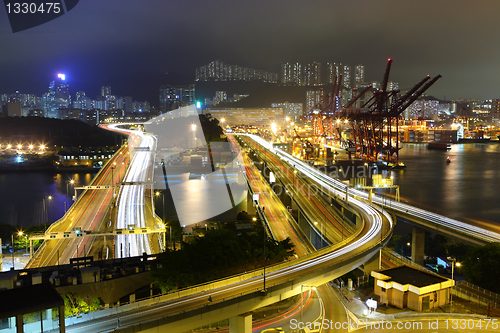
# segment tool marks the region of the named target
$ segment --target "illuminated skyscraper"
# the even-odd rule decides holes
[[[43,98],[45,115],[50,118],[59,118],[59,109],[67,109],[71,103],[69,92],[69,86],[66,81],[65,74],[58,74],[56,80],[50,82],[49,87],[49,91],[46,95],[45,93]]]

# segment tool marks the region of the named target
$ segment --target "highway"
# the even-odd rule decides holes
[[[251,140],[245,140],[245,142],[261,160],[265,161],[267,169],[263,172],[268,173],[271,169],[276,176],[277,182],[286,190],[287,194],[293,198],[300,208],[300,213],[307,217],[308,221],[317,223],[310,223],[311,227],[316,228],[328,244],[337,243],[349,237],[355,230],[355,226],[342,218],[311,183],[309,179],[291,165],[284,163],[267,149]]]
[[[116,229],[125,229],[131,227],[137,228],[142,227],[155,227],[155,221],[152,215],[152,210],[146,208],[153,207],[152,197],[152,187],[155,141],[153,136],[144,134],[141,130],[134,130],[124,129],[119,127],[128,124],[121,124],[119,125],[108,125],[107,129],[121,132],[129,135],[129,148],[132,154],[130,165],[123,179],[123,182],[117,193],[117,202]],[[115,258],[119,258],[142,255],[144,252],[150,255],[153,251],[147,234],[141,234],[139,235],[118,235],[115,240]],[[145,200],[150,200],[147,206]]]
[[[288,211],[274,192],[272,191],[264,178],[248,155],[243,153],[241,147],[233,136],[228,136],[228,139],[237,153],[239,164],[244,167],[245,172],[248,184],[254,193],[259,193],[259,202],[263,207],[267,207],[261,215],[264,215],[268,226],[274,239],[278,240],[282,240],[289,237],[295,246],[295,251],[297,256],[301,257],[315,251],[315,249],[309,241]],[[259,323],[254,323],[254,331],[258,331],[265,328],[274,327],[281,327],[287,329],[292,318],[299,320],[302,315],[301,311],[308,312],[308,308],[313,304],[313,294],[317,293],[316,303],[322,303],[322,312],[328,314],[328,317],[338,321],[343,321],[347,318],[342,305],[333,292],[328,284],[317,287],[316,293],[306,287],[307,292],[304,292],[301,297],[304,309],[301,309],[302,305],[294,308],[288,313],[280,314],[278,317],[264,320]],[[326,330],[323,332],[329,332],[332,330]]]
[[[137,329],[156,328],[170,332],[182,332],[222,319],[247,312],[273,302],[281,296],[280,288],[285,288],[288,297],[302,292],[302,284],[321,285],[351,270],[374,255],[389,238],[391,234],[392,224],[390,217],[380,210],[360,200],[353,199],[349,202],[360,217],[358,230],[342,242],[300,257],[296,259],[266,267],[265,273],[267,296],[259,292],[263,290],[263,270],[258,270],[237,276],[171,293],[156,299],[157,304],[141,308],[120,314],[122,325],[135,324]],[[69,327],[66,331],[77,332],[99,331],[112,328],[116,323],[116,317],[105,317]],[[204,316],[195,315],[193,317],[186,316],[186,311],[203,312]],[[274,231],[279,239],[287,234],[287,232],[279,236],[279,225]],[[274,212],[264,216],[267,221],[272,219]],[[208,295],[213,300],[208,307]],[[245,302],[246,298],[253,301],[249,303]],[[302,248],[295,249],[302,254]],[[108,313],[104,309],[101,313]],[[289,288],[291,282],[293,287]]]
[[[113,195],[113,190],[94,190],[85,190],[62,218],[54,223],[47,229],[46,233],[55,232],[70,232],[75,228],[80,228],[83,230],[98,230],[104,226],[107,220],[111,219]],[[46,240],[28,263],[25,268],[30,268],[48,266],[62,264],[68,264],[71,258],[86,256],[90,254],[96,255],[104,249],[99,246],[95,246],[96,237],[84,237],[60,240]],[[108,163],[103,167],[92,181],[91,185],[111,185],[118,182],[123,177],[129,160],[128,147],[124,146],[119,149]]]
[[[442,231],[448,231],[452,234],[457,235],[461,234],[467,238],[473,238],[485,242],[500,242],[500,234],[493,231],[466,223],[441,215],[384,197],[374,194],[372,198],[373,202],[387,209],[392,210],[399,215],[405,217],[412,217],[428,223],[429,226],[434,225]],[[257,136],[253,135],[241,134],[251,138],[262,146],[274,151],[281,159],[290,165],[294,165],[301,172],[308,175],[310,179],[314,180],[317,185],[322,187],[331,195],[338,197],[344,197],[347,189],[349,196],[362,198],[364,200],[368,200],[368,193],[364,191],[353,188],[338,180],[334,179],[278,148],[273,148],[271,144]]]
[[[144,227],[156,228],[156,220],[152,210],[153,205],[151,187],[154,158],[155,138],[138,130],[129,130],[113,125],[103,125],[106,129],[121,132],[130,136],[129,144],[120,148],[110,161],[104,166],[89,185],[96,186],[111,185],[109,189],[100,189],[84,190],[77,200],[60,220],[54,223],[47,229],[46,233],[70,232],[77,228],[82,230],[99,231],[110,231],[110,229],[125,229],[133,226],[137,228]],[[114,240],[114,248],[110,248],[104,241],[103,237],[87,237],[51,240],[46,240],[26,266],[26,268],[64,264],[68,264],[71,258],[90,256],[106,258],[112,257],[117,258],[140,255],[144,252],[149,254],[160,249],[159,237],[145,234],[136,235],[117,235]]]

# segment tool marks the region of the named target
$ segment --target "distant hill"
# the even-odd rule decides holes
[[[38,145],[43,143],[47,146],[84,147],[112,146],[121,144],[124,135],[105,130],[97,126],[90,125],[77,120],[65,120],[49,118],[35,117],[0,117],[0,142],[3,144],[31,143]]]

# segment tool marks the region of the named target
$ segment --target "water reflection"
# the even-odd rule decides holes
[[[426,208],[439,212],[455,218],[463,218],[470,217],[490,220],[496,222],[500,222],[500,211],[497,207],[498,200],[496,191],[500,186],[500,181],[498,171],[498,163],[500,159],[500,144],[496,143],[488,144],[453,144],[451,151],[428,150],[424,144],[405,144],[400,153],[401,160],[408,166],[406,170],[391,173],[395,180],[395,184],[400,185],[402,198]],[[451,158],[451,164],[446,164],[447,156]]]
[[[0,174],[0,223],[7,223],[24,227],[33,224],[37,225],[48,222],[53,222],[63,216],[72,203],[71,197],[74,193],[74,188],[67,185],[71,179],[74,179],[74,186],[83,186],[89,184],[95,174],[89,173],[68,173],[62,174],[40,173],[6,173]]]

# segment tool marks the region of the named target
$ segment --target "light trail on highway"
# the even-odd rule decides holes
[[[155,140],[153,136],[144,134],[141,130],[131,130],[118,127],[119,126],[127,126],[127,124],[115,124],[107,126],[108,129],[121,132],[130,136],[130,150],[133,155],[129,167],[117,194],[117,207],[116,222],[115,229],[121,229],[147,227],[148,221],[145,202],[147,193],[151,201],[152,208],[152,186],[147,182],[151,182],[152,178],[153,153],[155,149]],[[142,255],[143,253],[152,254],[151,246],[148,239],[148,235],[142,234],[137,235],[118,235],[115,239],[115,258],[119,258]]]
[[[374,194],[372,198],[373,202],[381,206],[389,208],[403,214],[411,215],[438,225],[458,231],[475,238],[488,242],[500,242],[500,234],[492,231],[434,213],[406,204],[379,196]],[[283,160],[290,164],[295,165],[297,169],[306,174],[316,181],[321,186],[329,190],[334,194],[341,197],[345,197],[346,189],[350,195],[362,198],[368,201],[368,193],[349,186],[344,183],[325,174],[297,158],[277,148],[273,148],[271,144],[258,136],[245,134],[240,134],[250,137],[264,147],[274,152]],[[349,197],[349,201],[353,200]]]
[[[334,278],[324,273],[323,269],[335,274],[346,273],[367,260],[377,252],[389,238],[391,234],[392,220],[385,213],[361,200],[351,199],[350,204],[360,217],[359,230],[342,242],[286,262],[273,265],[265,269],[266,289],[277,287],[316,272],[323,272],[313,279],[319,284],[323,284]],[[197,286],[162,296],[168,299],[157,304],[120,315],[124,323],[128,322],[132,323],[139,322],[143,325],[157,321],[164,322],[165,328],[170,332],[181,332],[197,327],[197,322],[192,320],[179,324],[175,321],[169,322],[169,318],[174,315],[200,308],[206,308],[209,294],[214,305],[215,304],[263,290],[263,270],[261,269],[243,274],[239,277],[232,277],[219,281],[216,285],[211,282],[205,285]],[[83,332],[89,329],[100,331],[96,325],[101,321],[103,329],[110,326],[110,319],[103,318],[83,325],[81,329],[72,330],[72,332]],[[297,284],[292,288],[296,294],[301,293],[301,284]],[[252,311],[251,307],[243,312]],[[383,224],[388,224],[384,229]]]
[[[300,257],[311,253],[316,250],[303,235],[298,226],[275,193],[270,189],[262,175],[247,155],[242,152],[243,148],[238,143],[233,136],[229,135],[228,139],[232,145],[234,150],[237,154],[240,166],[243,166],[246,174],[249,187],[252,188],[254,193],[259,193],[259,201],[263,206],[268,208],[261,214],[266,216],[266,220],[268,224],[274,239],[282,240],[289,236],[294,246],[296,255]],[[253,332],[274,326],[287,326],[293,317],[298,317],[302,311],[306,311],[312,305],[313,293],[310,289],[301,295],[301,302],[296,305],[284,313],[274,318],[269,318],[253,323]],[[322,309],[324,313],[328,313],[330,317],[342,322],[346,317],[345,311],[338,311],[343,308],[330,286],[327,284],[318,287],[316,292],[320,301],[323,305]]]
[[[61,219],[55,222],[47,229],[46,233],[57,232],[71,232],[75,228],[81,228],[81,230],[98,230],[110,214],[113,197],[112,190],[99,190],[93,189],[84,191]],[[41,267],[62,264],[68,264],[71,258],[88,255],[92,251],[92,247],[95,237],[83,237],[79,238],[52,240],[46,240],[28,263],[25,268]],[[120,148],[109,162],[101,170],[92,181],[91,185],[99,186],[102,185],[111,185],[123,176],[125,172],[129,158],[127,146]]]

